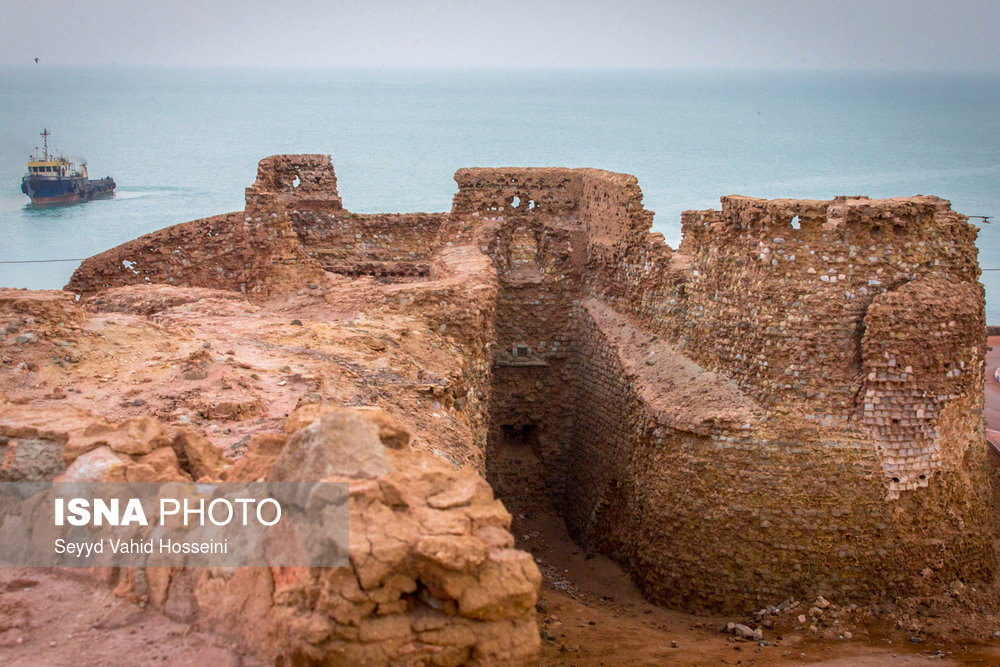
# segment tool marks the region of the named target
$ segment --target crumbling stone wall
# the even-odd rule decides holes
[[[213,239],[186,228],[88,260],[70,285],[80,293],[125,281],[202,281],[214,287],[264,289],[322,269],[397,279],[394,306],[429,309],[472,358],[456,382],[430,389],[444,401],[466,400],[479,414],[490,480],[502,482],[505,466],[533,457],[497,457],[513,433],[541,464],[538,485],[563,508],[571,533],[624,563],[651,598],[687,608],[738,609],[823,593],[847,600],[916,592],[952,579],[986,577],[994,568],[982,446],[983,305],[972,225],[937,197],[878,200],[843,196],[830,201],[763,200],[739,196],[723,197],[721,210],[685,212],[681,248],[672,250],[654,233],[635,177],[589,169],[462,169],[455,175],[458,188],[450,214],[356,215],[343,210],[328,157],[276,156],[262,161],[244,213],[209,226],[223,239],[249,239],[230,259]],[[475,274],[481,298],[465,308],[465,293],[446,284]],[[141,278],[118,269],[127,248],[149,271]],[[427,275],[444,282],[424,291],[415,286]],[[229,276],[243,262],[245,276]],[[197,252],[199,261],[177,261]]]
[[[84,260],[64,289],[83,295],[92,295],[102,290],[128,285],[156,283],[187,287],[206,287],[236,291],[252,295],[264,296],[287,285],[312,282],[323,268],[309,256],[297,239],[284,214],[256,211],[256,215],[246,213],[231,213],[180,224],[151,233]]]
[[[987,502],[974,481],[980,478],[978,390],[981,386],[982,308],[972,226],[935,196],[881,201],[846,197],[827,202],[723,198],[722,211],[687,212],[681,251],[673,251],[654,233],[635,178],[592,170],[479,170],[460,170],[453,214],[475,219],[494,241],[488,246],[501,282],[492,419],[499,425],[537,418],[540,393],[558,405],[557,467],[565,475],[565,517],[572,533],[625,563],[650,597],[689,608],[737,608],[823,592],[853,599],[919,588],[951,577],[980,576],[992,569]],[[526,276],[551,276],[550,268],[536,270],[539,241],[549,229],[572,229],[566,254],[581,277],[560,286],[579,306],[566,309],[542,294],[543,277],[525,292]],[[567,341],[572,352],[561,374],[506,367],[518,336]],[[903,378],[885,369],[890,360],[920,356],[925,334],[935,351]],[[934,484],[932,492],[903,499],[922,508],[899,516],[899,493]],[[949,498],[962,497],[963,520],[955,524]],[[641,347],[622,342],[637,331],[650,337]],[[913,305],[911,317],[900,318],[889,304]],[[723,416],[730,405],[742,405],[744,419]],[[701,379],[697,393],[684,391],[692,376]],[[680,357],[695,367],[684,372],[672,361]],[[943,533],[952,556],[940,559]],[[953,294],[954,304],[942,309],[943,294]],[[928,519],[936,523],[932,538],[925,528]]]
[[[246,189],[246,207],[248,211],[261,211],[272,212],[282,209],[294,208],[321,211],[336,211],[342,209],[342,201],[338,193],[336,176],[329,156],[318,154],[301,154],[297,155],[277,155],[264,158],[259,162],[257,176],[254,184]]]
[[[438,239],[439,229],[447,218],[447,214],[358,214],[342,211],[335,213],[325,213],[308,210],[292,210],[290,215],[296,235],[310,256],[317,260],[325,270],[346,275],[372,275],[382,277],[426,277],[430,273],[433,254],[441,248]]]
[[[66,289],[78,293],[91,293],[101,290],[130,284],[153,283],[176,284],[197,287],[212,287],[244,292],[253,279],[246,264],[247,242],[241,214],[231,213],[184,223],[153,232],[85,260],[73,275]]]
[[[958,468],[969,449],[986,438],[982,422],[985,361],[985,327],[982,285],[971,282],[954,282],[946,276],[914,279],[897,290],[877,296],[865,317],[865,332],[862,341],[864,382],[863,387],[863,420],[877,442],[886,476],[890,477],[890,497],[898,497],[899,492],[924,487],[941,467]]]
[[[459,189],[453,199],[452,214],[461,217],[471,216],[487,220],[495,220],[514,213],[516,208],[522,211],[535,211],[553,216],[567,217],[577,210],[582,184],[578,170],[541,168],[477,168],[459,170],[454,177]]]
[[[569,170],[467,169],[455,175],[460,187],[454,199],[453,216],[473,221],[480,247],[491,257],[498,281],[490,420],[491,435],[487,458],[487,474],[492,484],[512,493],[523,493],[522,480],[525,461],[538,460],[542,478],[536,481],[559,506],[563,501],[567,453],[573,418],[568,410],[573,377],[570,369],[575,326],[572,306],[579,296],[584,272],[585,229],[574,218],[581,182],[579,174]],[[493,450],[506,446],[506,455]]]
[[[806,407],[801,417],[825,424],[843,423],[857,417],[861,354],[860,341],[865,313],[874,298],[921,276],[947,274],[964,283],[978,280],[974,228],[936,196],[872,202],[866,198],[838,198],[830,202],[777,200],[767,201],[743,197],[724,197],[721,212],[692,212],[685,215],[682,250],[692,258],[692,271],[685,288],[688,306],[684,349],[705,365],[724,369],[756,394],[759,400],[780,410],[783,402]]]
[[[322,270],[353,276],[367,275],[397,279],[425,278],[431,274],[434,253],[444,246],[439,234],[448,214],[357,214],[344,210],[337,188],[337,181],[329,156],[319,155],[271,156],[260,161],[256,182],[246,190],[246,211],[188,222],[149,234],[83,261],[66,288],[80,294],[90,294],[98,290],[143,282],[226,289],[264,296],[285,283],[304,284]]]
[[[987,577],[991,567],[990,520],[985,508],[984,455],[966,435],[964,456],[921,493],[887,503],[882,453],[864,432],[831,432],[786,422],[777,424],[739,386],[697,366],[664,342],[598,301],[585,301],[581,309],[574,403],[577,407],[567,485],[566,521],[574,537],[623,563],[650,599],[686,609],[739,611],[809,594],[829,594],[845,600],[889,597],[959,578]],[[958,520],[950,498],[979,507]]]

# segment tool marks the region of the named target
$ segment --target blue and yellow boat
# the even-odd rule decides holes
[[[44,150],[29,157],[28,172],[22,177],[21,191],[29,196],[32,204],[39,205],[70,203],[89,200],[98,197],[113,196],[116,184],[110,176],[92,181],[88,176],[87,166],[84,161],[78,166],[61,156],[50,155],[48,147],[49,132],[45,129],[41,135],[44,141]]]

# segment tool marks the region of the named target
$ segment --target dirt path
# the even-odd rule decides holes
[[[605,556],[587,554],[569,539],[561,519],[547,513],[519,519],[516,524],[519,547],[533,551],[545,577],[541,598],[539,619],[543,640],[542,665],[752,665],[797,664],[860,665],[912,664],[1000,665],[1000,645],[970,647],[937,643],[912,644],[906,632],[877,625],[858,631],[853,639],[814,639],[805,631],[766,630],[763,642],[739,641],[719,631],[729,621],[744,622],[743,618],[694,616],[666,609],[646,602],[626,574]]]

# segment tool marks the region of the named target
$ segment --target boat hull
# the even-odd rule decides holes
[[[103,179],[93,180],[81,177],[61,178],[40,178],[26,176],[22,181],[21,189],[24,194],[28,195],[33,205],[48,205],[67,204],[90,200],[96,198],[113,196],[116,185],[113,179],[109,177]]]

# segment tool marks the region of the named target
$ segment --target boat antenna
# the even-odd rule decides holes
[[[48,145],[48,138],[50,134],[46,127],[41,134],[43,138],[44,142],[44,160],[47,161],[49,160]]]

